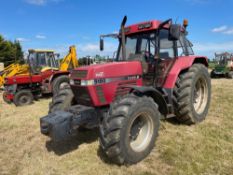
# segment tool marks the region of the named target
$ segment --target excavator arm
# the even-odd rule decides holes
[[[76,50],[75,46],[71,46],[70,45],[69,52],[66,56],[62,61],[60,65],[60,66],[59,70],[61,71],[65,71],[76,68],[79,66],[77,57]]]
[[[21,65],[17,63],[12,63],[14,64],[11,64],[8,66],[1,72],[0,77],[0,86],[1,88],[4,84],[4,81],[6,77],[11,77],[17,75],[25,75],[29,74],[29,66],[26,64]]]

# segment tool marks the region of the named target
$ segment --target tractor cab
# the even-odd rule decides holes
[[[56,61],[54,51],[50,50],[43,50],[29,49],[28,63],[30,66],[31,71],[33,74],[37,74],[46,70],[51,69],[58,69],[58,63]]]
[[[227,52],[223,53],[221,53],[219,54],[215,53],[215,58],[214,60],[216,65],[215,66],[212,72],[211,73],[211,77],[223,76],[224,77],[233,78],[233,54],[231,54]]]
[[[186,27],[189,25],[185,19],[183,26],[172,24],[172,20],[168,20],[162,23],[162,22],[155,20],[150,21],[132,25],[124,28],[124,35],[122,38],[122,28],[119,34],[115,34],[103,35],[100,36],[100,50],[103,50],[104,46],[103,37],[113,37],[119,39],[119,45],[115,61],[140,61],[143,69],[144,85],[154,85],[157,87],[161,87],[164,83],[165,78],[167,74],[178,57],[194,55],[192,48],[192,43],[186,38],[187,34]]]
[[[227,53],[217,54],[215,52],[215,60],[217,64],[221,66],[225,66],[230,67],[232,65],[233,59],[233,54],[228,53],[226,52]]]

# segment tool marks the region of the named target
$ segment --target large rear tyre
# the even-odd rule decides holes
[[[59,76],[53,80],[52,87],[53,92],[53,96],[56,96],[59,92],[59,91],[67,86],[69,86],[69,79],[68,75],[62,75],[60,76]]]
[[[152,98],[144,96],[140,97],[130,94],[114,102],[111,106],[108,113],[101,122],[100,127],[100,145],[102,149],[106,154],[114,163],[121,164],[133,164],[138,162],[145,158],[151,151],[153,149],[158,133],[160,121],[160,114],[156,105]]]
[[[25,106],[31,104],[32,104],[34,98],[33,95],[30,90],[21,90],[17,92],[14,97],[13,101],[16,106]]]
[[[206,118],[208,111],[210,103],[211,95],[211,82],[209,74],[207,69],[204,65],[200,64],[194,64],[188,71],[182,74],[180,74],[176,82],[176,84],[174,90],[174,96],[173,101],[175,106],[175,110],[176,118],[182,123],[190,125],[190,124],[194,124],[198,123],[202,121]]]
[[[70,90],[70,86],[67,86],[62,89],[61,89],[57,95],[53,96],[52,101],[49,105],[49,113],[56,112],[54,111],[62,110],[64,111],[68,109],[71,105],[75,104],[75,100],[74,95],[71,89]]]

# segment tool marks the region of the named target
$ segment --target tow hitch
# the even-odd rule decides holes
[[[71,107],[68,111],[57,111],[53,113],[48,114],[48,115],[41,118],[40,119],[40,123],[41,133],[48,136],[54,141],[59,141],[64,140],[68,138],[75,133],[80,126],[84,126],[87,128],[92,128],[98,126],[98,116],[96,111],[95,108],[81,105],[76,105]]]

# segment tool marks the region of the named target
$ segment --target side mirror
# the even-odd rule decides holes
[[[170,40],[174,41],[179,40],[181,31],[181,26],[177,24],[171,24],[169,32],[169,40]]]
[[[104,42],[103,38],[100,38],[100,51],[103,51],[104,49]]]

